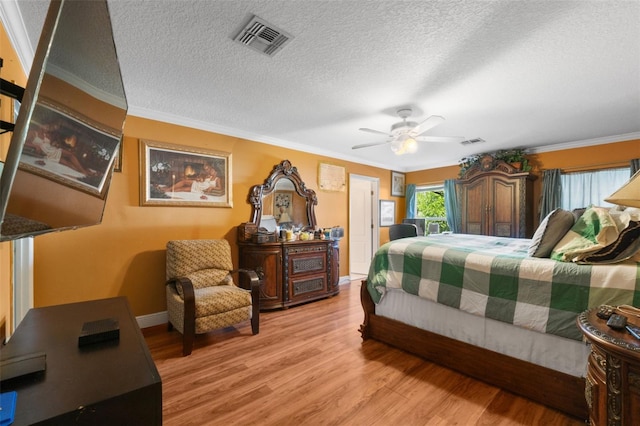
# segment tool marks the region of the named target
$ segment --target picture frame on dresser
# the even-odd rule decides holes
[[[208,207],[232,207],[231,153],[199,148],[146,140],[140,140],[140,206],[185,206]]]

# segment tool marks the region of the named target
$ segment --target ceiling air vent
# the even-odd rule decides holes
[[[253,16],[248,23],[236,36],[234,40],[255,50],[269,56],[273,56],[285,46],[293,37],[289,34],[279,29],[256,16]]]
[[[471,139],[460,142],[463,145],[468,145],[480,143],[487,142],[483,139],[479,138],[474,138],[476,139]]]

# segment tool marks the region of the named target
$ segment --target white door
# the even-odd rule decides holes
[[[366,275],[374,252],[378,247],[379,239],[374,237],[378,235],[378,224],[373,218],[377,217],[378,179],[369,177],[350,174],[349,179],[349,263],[349,275]]]

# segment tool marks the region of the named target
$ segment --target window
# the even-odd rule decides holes
[[[444,185],[431,185],[433,186],[416,187],[416,218],[426,218],[426,228],[429,229],[429,224],[434,223],[438,223],[440,232],[450,230],[446,218],[446,211],[444,197]]]
[[[561,174],[562,196],[561,205],[563,209],[568,210],[579,208],[587,207],[591,205],[602,206],[613,206],[603,201],[605,199],[629,180],[630,176],[630,168],[624,168],[609,169],[601,170]]]

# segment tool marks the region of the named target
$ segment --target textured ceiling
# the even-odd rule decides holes
[[[184,125],[401,171],[409,171],[452,164],[470,154],[512,147],[537,147],[540,151],[640,137],[640,1],[388,1],[336,0],[312,1],[110,0],[109,4],[130,114]],[[385,136],[357,131],[361,126],[386,131],[398,120],[396,109],[408,106],[413,108],[415,122],[436,114],[447,120],[427,133],[431,136],[457,136],[487,140],[479,145],[421,143],[416,154],[398,156],[392,154],[388,144],[354,151],[350,146],[385,140]],[[27,46],[34,50],[49,2],[1,0],[2,20],[28,69],[31,62]],[[256,52],[232,40],[253,14],[294,36],[282,51],[271,57]]]

